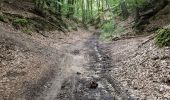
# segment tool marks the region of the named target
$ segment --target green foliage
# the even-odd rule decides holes
[[[128,8],[131,10],[133,10],[137,8],[135,7],[140,7],[146,4],[147,3],[146,0],[126,0],[127,4],[128,4]]]
[[[156,39],[156,44],[160,47],[169,46],[170,44],[170,29],[159,29],[157,32],[156,38],[155,41]]]
[[[28,25],[30,22],[29,20],[22,18],[15,18],[17,19],[13,20],[13,25],[16,26],[23,26],[23,27]]]
[[[144,2],[146,2],[146,0],[34,0],[35,4],[35,8],[44,16],[50,15],[51,13],[56,14],[58,15],[56,16],[64,16],[68,18],[77,18],[77,19],[82,21],[84,25],[85,24],[91,24],[92,20],[97,19],[98,23],[102,24],[101,20],[104,20],[105,13],[108,11],[114,15],[128,15],[130,9],[130,11],[135,8],[135,7],[143,5]],[[99,21],[98,19],[99,17]],[[125,6],[127,7],[124,7]]]
[[[46,21],[50,22],[55,22],[55,24],[53,23],[51,25],[47,25],[48,28],[52,26],[56,27],[56,23],[60,28],[64,25],[62,25],[59,23],[65,24],[63,23],[64,21],[63,20],[65,17],[71,19],[75,19],[80,20],[83,24],[85,26],[89,26],[86,24],[90,24],[98,27],[96,28],[99,28],[102,24],[103,26],[102,27],[103,33],[107,33],[109,34],[115,32],[114,17],[114,16],[118,16],[123,15],[121,16],[127,15],[127,17],[129,16],[129,12],[133,9],[135,9],[135,7],[143,5],[143,3],[147,0],[33,0],[36,13],[45,18]],[[8,21],[13,21],[13,25],[16,26],[27,26],[30,22],[29,20],[22,18],[19,17],[15,19],[7,18],[11,20]],[[41,28],[43,26],[35,24],[34,27],[39,27]],[[0,20],[4,21],[3,17],[0,16]],[[120,29],[117,31],[121,31],[121,28],[119,27],[115,29]],[[73,28],[76,29],[76,28],[77,27]],[[102,23],[105,22],[107,23]]]
[[[62,2],[61,4],[60,0],[34,0],[36,10],[37,10],[43,14],[45,15],[43,16],[46,16],[52,13],[55,14],[59,14],[60,13],[60,9],[59,6],[62,6]]]
[[[113,39],[113,37],[120,37],[120,35],[126,30],[122,27],[117,27],[115,22],[111,20],[112,21],[109,21],[103,24],[102,29],[102,31],[100,37],[102,40],[109,41]]]
[[[100,38],[104,40],[108,40],[109,41],[112,37],[112,33],[114,32],[115,28],[115,26],[113,22],[110,21],[105,23],[102,25],[102,30]]]
[[[4,22],[5,20],[4,16],[2,15],[0,15],[0,21]]]
[[[7,23],[8,21],[8,20],[7,16],[2,14],[1,16],[0,14],[0,21]]]
[[[115,24],[111,21],[107,21],[109,22],[104,23],[102,27],[103,32],[109,33],[114,31],[115,28]]]

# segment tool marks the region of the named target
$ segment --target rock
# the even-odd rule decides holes
[[[159,58],[159,56],[154,56],[150,59],[154,60],[158,60]]]
[[[170,78],[166,77],[162,79],[162,82],[168,85],[170,85]]]
[[[67,86],[63,85],[62,84],[61,89],[63,89]]]
[[[113,40],[111,41],[117,41],[121,39],[119,37],[115,37],[111,39]]]
[[[168,99],[165,100],[169,100],[170,98],[170,94],[168,93],[167,93],[163,96]]]
[[[165,91],[165,90],[162,86],[159,91],[161,92]]]
[[[57,39],[65,39],[61,37],[60,37]]]
[[[98,75],[93,75],[94,80],[95,79],[99,79],[101,77]]]
[[[163,28],[168,29],[170,29],[170,25],[166,25],[168,26],[164,26]]]
[[[71,52],[73,53],[72,54],[76,55],[80,54],[80,51],[79,50],[75,50]]]
[[[79,72],[75,73],[78,75],[81,75],[81,73]]]
[[[98,83],[97,82],[93,80],[94,81],[90,81],[90,85],[89,83],[90,86],[90,89],[96,89],[98,87]]]
[[[168,56],[165,56],[161,57],[161,60],[170,59],[170,57]]]
[[[134,90],[137,90],[139,88],[135,87],[134,86]]]

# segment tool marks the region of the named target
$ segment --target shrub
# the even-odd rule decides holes
[[[107,21],[109,22],[105,22],[102,26],[101,38],[105,40],[110,40],[111,39],[116,27],[115,28],[115,23],[112,21]]]
[[[121,26],[117,25],[116,24],[114,21],[108,21],[108,22],[103,24],[102,29],[102,31],[100,37],[102,39],[108,41],[113,40],[111,39],[119,37],[124,34],[125,30],[125,28]]]
[[[103,31],[108,33],[109,32],[113,32],[115,28],[115,26],[113,22],[111,21],[104,23],[102,27],[102,29]]]
[[[3,21],[4,19],[2,15],[0,15],[0,21]]]
[[[23,26],[23,27],[28,25],[30,23],[29,20],[22,18],[17,18],[13,20],[13,25],[16,26]]]
[[[0,21],[4,22],[5,20],[4,16],[2,15],[0,15]]]
[[[170,44],[170,29],[159,29],[157,32],[156,38],[155,41],[156,39],[156,44],[160,47],[169,46]]]

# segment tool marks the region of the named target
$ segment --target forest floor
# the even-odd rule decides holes
[[[169,93],[170,85],[169,73],[170,61],[170,48],[166,47],[161,49],[157,48],[154,44],[153,35],[119,40],[106,43],[100,41],[99,36],[100,32],[93,30],[89,31],[82,29],[68,33],[61,33],[57,32],[52,33],[47,37],[37,34],[28,35],[18,31],[10,31],[14,29],[7,25],[1,24],[0,41],[0,58],[1,62],[0,67],[0,100],[19,100],[17,99],[25,100],[135,100],[139,99],[154,100],[168,100],[170,95]]]
[[[125,38],[115,41],[111,41],[110,43],[106,43],[100,40],[99,37],[100,31],[92,28],[88,30],[81,28],[77,31],[73,31],[65,33],[56,31],[48,32],[44,32],[45,36],[35,32],[36,33],[27,34],[14,28],[10,25],[6,23],[0,23],[0,100],[170,100],[170,47],[160,48],[156,47],[154,43],[153,35],[129,38]],[[15,12],[7,9],[10,13],[20,13],[27,17],[27,13],[15,10]],[[33,16],[35,15],[28,14],[29,15]]]

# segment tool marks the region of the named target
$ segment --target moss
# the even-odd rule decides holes
[[[7,19],[5,15],[0,15],[0,21],[5,22],[7,22]]]
[[[4,21],[4,18],[1,14],[0,17],[0,21]]]
[[[58,30],[63,31],[65,28],[64,24],[65,25],[62,21],[61,23],[61,20],[57,18],[55,19],[48,18],[48,19],[43,18],[35,17],[28,18],[18,14],[5,13],[1,13],[3,14],[0,14],[0,21],[1,21],[11,24],[17,29],[22,30],[24,32],[29,34],[30,33],[35,31],[39,32],[40,31],[49,31]]]
[[[30,22],[29,20],[22,18],[17,18],[13,20],[13,25],[16,26],[23,26],[23,27],[28,25]]]
[[[34,28],[34,30],[46,31],[55,30],[56,29],[55,24],[56,23],[52,23],[51,21],[51,23],[43,19],[37,18],[31,18],[30,20],[33,22],[31,23],[33,28]]]
[[[126,30],[125,29],[125,28],[119,25],[116,25],[116,23],[112,21],[107,21],[109,22],[104,23],[102,27],[102,32],[101,30],[100,38],[105,41],[110,41],[114,39],[114,38],[118,38],[122,36],[120,35],[123,35]]]
[[[156,41],[156,45],[160,46],[158,47],[170,46],[170,29],[162,29],[164,28],[160,29],[157,31],[157,34],[155,38],[157,39],[155,39]]]

